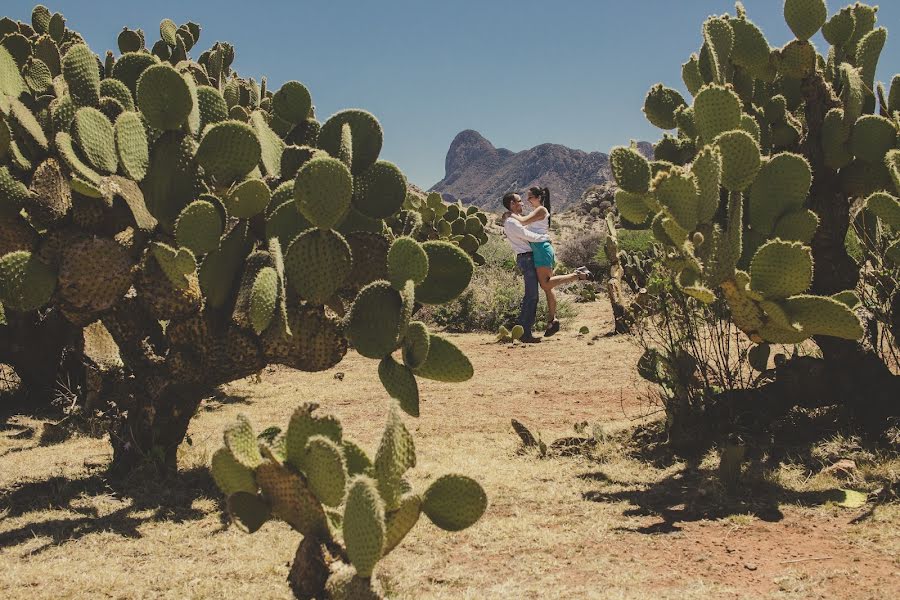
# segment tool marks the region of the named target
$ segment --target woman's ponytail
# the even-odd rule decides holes
[[[544,187],[541,191],[541,202],[543,206],[547,209],[548,213],[548,225],[549,227],[551,217],[550,216],[551,211],[552,213],[550,195],[550,191],[548,187]]]

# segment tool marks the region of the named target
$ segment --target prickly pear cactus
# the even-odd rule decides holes
[[[813,247],[823,249],[831,237],[842,242],[851,203],[862,202],[883,219],[898,206],[897,152],[900,109],[896,77],[889,95],[873,81],[886,30],[876,26],[876,8],[856,2],[828,18],[824,0],[786,0],[783,15],[796,38],[781,49],[772,48],[738,2],[736,16],[711,17],[704,23],[702,48],[683,65],[682,77],[692,101],[660,83],[649,91],[644,110],[650,122],[669,131],[656,146],[656,160],[650,163],[632,147],[616,147],[611,154],[612,170],[620,188],[615,198],[621,215],[630,222],[647,225],[667,250],[667,261],[684,292],[707,304],[724,295],[736,325],[755,342],[796,343],[816,335],[854,340],[861,338],[864,330],[854,310],[859,301],[852,288],[856,283],[855,266],[844,279],[830,275],[846,267],[846,263],[815,265]],[[830,46],[826,56],[819,55],[809,39],[821,29]]]
[[[99,322],[117,343],[127,372],[136,383],[137,409],[129,408],[119,451],[150,455],[160,445],[170,465],[203,390],[255,373],[270,363],[307,371],[327,370],[340,362],[350,347],[389,366],[379,369],[386,388],[410,414],[418,414],[417,377],[459,382],[471,376],[471,363],[453,344],[411,320],[418,304],[448,302],[468,286],[484,235],[485,215],[411,199],[403,172],[380,158],[383,130],[376,117],[362,110],[345,110],[318,122],[308,89],[296,80],[270,91],[265,79],[242,78],[232,70],[235,48],[221,41],[192,59],[201,31],[197,24],[160,23],[159,40],[151,44],[142,31],[123,30],[118,37],[119,55],[97,56],[59,15],[37,6],[33,25],[7,20],[0,47],[0,291],[5,322],[30,314],[60,313],[75,329]],[[420,214],[440,210],[444,220],[427,219],[427,228]],[[429,360],[428,347],[440,354]]]
[[[459,203],[445,203],[438,192],[432,192],[426,195],[410,191],[403,206],[404,210],[388,223],[395,232],[412,236],[421,241],[434,240],[443,240],[458,246],[470,256],[476,265],[483,265],[486,259],[478,252],[480,247],[487,243],[488,237],[485,229],[488,222],[488,215],[474,206],[465,207]]]
[[[252,534],[273,518],[284,521],[303,536],[288,580],[298,598],[326,597],[336,600],[383,597],[380,584],[374,576],[379,561],[393,550],[413,528],[423,514],[441,529],[456,532],[477,523],[488,505],[483,488],[471,478],[455,474],[440,476],[422,493],[415,492],[405,477],[417,461],[412,437],[404,425],[398,405],[393,405],[379,446],[373,460],[357,445],[345,437],[341,424],[336,418],[316,412],[317,405],[306,403],[295,410],[285,431],[271,427],[257,437],[248,421],[242,417],[224,432],[225,445],[213,455],[211,471],[216,482],[227,498],[227,509],[235,524]]]

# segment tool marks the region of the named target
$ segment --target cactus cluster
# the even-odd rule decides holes
[[[488,222],[488,215],[474,206],[465,207],[460,203],[445,203],[438,192],[432,192],[424,196],[413,193],[409,193],[401,213],[389,223],[394,231],[409,235],[414,235],[420,240],[443,240],[455,244],[469,255],[476,265],[482,266],[486,260],[479,252],[480,247],[487,243],[488,239],[485,227]]]
[[[479,483],[463,475],[449,474],[436,478],[423,493],[415,493],[405,475],[416,463],[415,447],[395,404],[391,409],[381,441],[373,460],[358,445],[344,437],[341,423],[335,417],[316,412],[317,405],[306,403],[297,408],[284,432],[272,426],[257,436],[244,416],[224,432],[225,446],[213,454],[212,475],[227,499],[228,511],[234,521],[250,534],[260,529],[268,519],[282,520],[303,536],[289,579],[297,597],[321,597],[322,593],[333,600],[382,597],[380,582],[372,576],[379,560],[395,549],[424,513],[438,528],[455,532],[471,526],[483,515],[488,501]]]
[[[524,328],[520,325],[515,325],[510,329],[503,325],[501,325],[498,330],[497,335],[497,341],[502,343],[515,342],[521,339],[524,334]]]
[[[824,0],[786,0],[784,17],[797,38],[779,50],[772,48],[738,2],[736,14],[711,17],[703,24],[703,47],[683,65],[682,78],[694,101],[690,104],[677,91],[660,84],[650,89],[643,109],[649,121],[668,131],[655,147],[655,161],[649,162],[633,147],[617,147],[610,153],[613,172],[619,186],[615,201],[623,218],[648,227],[667,250],[667,262],[685,293],[710,304],[720,292],[728,302],[735,324],[755,342],[796,343],[816,335],[858,340],[864,331],[854,311],[859,301],[852,289],[810,294],[814,273],[811,245],[821,219],[810,202],[811,186],[834,186],[834,192],[893,212],[900,189],[896,165],[900,123],[900,76],[893,79],[890,95],[874,83],[875,70],[887,31],[876,26],[876,8],[857,3],[828,18]],[[827,57],[820,56],[808,39],[821,29],[830,46]],[[813,162],[824,156],[824,167],[814,175]]]
[[[235,50],[221,41],[192,59],[201,27],[164,20],[150,50],[143,31],[123,29],[117,40],[121,55],[96,56],[60,15],[37,6],[31,24],[0,20],[0,315],[59,312],[77,329],[95,323],[107,329],[118,346],[128,373],[154,382],[139,390],[163,397],[171,386],[205,388],[250,375],[272,362],[307,371],[326,370],[339,362],[352,345],[361,355],[378,360],[383,385],[408,413],[418,415],[417,377],[459,382],[472,376],[471,363],[454,345],[411,318],[418,305],[451,301],[468,286],[484,236],[485,215],[410,197],[404,175],[396,166],[379,158],[383,133],[377,118],[362,110],[344,110],[319,123],[307,87],[293,80],[274,90],[232,71]]]

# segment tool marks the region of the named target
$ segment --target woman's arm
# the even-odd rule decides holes
[[[523,225],[527,225],[542,219],[547,215],[547,209],[543,206],[539,206],[527,215],[519,215],[513,214],[510,216],[518,221]]]

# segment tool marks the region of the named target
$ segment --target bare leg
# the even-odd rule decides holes
[[[553,289],[559,285],[570,283],[576,281],[580,278],[576,272],[568,275],[552,276],[552,270],[548,267],[536,267],[539,285],[545,291],[548,307],[548,325],[556,319],[557,302]]]

